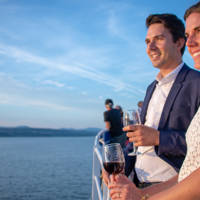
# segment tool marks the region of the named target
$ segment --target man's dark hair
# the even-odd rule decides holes
[[[109,107],[112,107],[113,105],[113,103],[112,99],[106,99],[105,101],[105,105],[109,105]]]
[[[195,13],[200,13],[200,2],[197,3],[193,5],[185,11],[184,18],[185,21],[189,16],[190,14]]]
[[[178,39],[183,38],[184,38],[186,42],[185,33],[185,27],[183,23],[176,15],[172,14],[152,14],[154,15],[149,15],[146,20],[146,26],[148,29],[150,25],[158,23],[163,24],[165,28],[167,28],[171,34],[173,39],[173,42],[176,42]],[[185,43],[181,50],[181,54],[183,55],[185,48]]]

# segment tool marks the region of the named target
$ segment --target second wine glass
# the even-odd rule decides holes
[[[138,110],[129,110],[125,113],[125,117],[124,124],[126,126],[133,124],[131,125],[141,124],[140,114],[139,114]],[[133,151],[127,155],[131,156],[135,156],[141,154],[137,151],[138,149],[139,148],[135,146],[134,143],[133,141]]]

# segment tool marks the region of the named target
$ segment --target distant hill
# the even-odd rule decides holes
[[[78,137],[82,136],[83,137],[94,136],[102,129],[96,128],[76,129],[64,129],[66,128],[59,129],[41,128],[33,128],[26,126],[20,126],[16,127],[0,127],[0,137]]]

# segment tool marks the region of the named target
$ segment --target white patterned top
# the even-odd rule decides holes
[[[179,182],[188,176],[194,171],[198,168],[200,167],[200,106],[192,121],[188,129],[186,134],[187,150],[186,158],[185,159],[179,173],[178,182]]]

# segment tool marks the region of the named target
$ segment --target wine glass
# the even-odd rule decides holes
[[[125,114],[125,118],[124,125],[127,126],[133,124],[131,125],[141,124],[140,114],[139,114],[138,110],[128,110]],[[132,152],[127,155],[131,156],[135,156],[141,154],[137,151],[138,147],[135,146],[133,141],[133,152]]]
[[[120,144],[118,143],[110,143],[112,144],[104,145],[103,152],[103,164],[104,168],[107,172],[109,175],[113,174],[115,175],[123,172],[124,171],[125,161],[123,151]]]
[[[114,175],[121,173],[123,173],[125,164],[125,160],[124,156],[123,151],[120,144],[118,143],[112,143],[110,144],[104,145],[103,150],[103,164],[104,168],[109,175],[113,174]],[[104,197],[107,197],[106,200],[110,200],[109,190],[107,190],[107,195]]]

